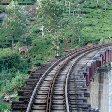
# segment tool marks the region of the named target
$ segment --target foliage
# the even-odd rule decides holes
[[[112,36],[112,34],[111,29],[112,31],[111,22],[111,14],[112,10],[108,10],[107,8],[106,12],[103,8],[104,6],[104,1],[99,1],[99,5],[102,7],[95,7],[96,6],[95,3],[94,4],[91,0],[89,3],[88,1],[85,5],[84,10],[86,11],[90,10],[90,12],[84,16],[82,20],[84,24],[84,28],[82,30],[82,32],[81,30],[83,36],[87,43],[88,40],[92,42],[93,43],[95,43],[103,39],[104,41],[107,38]],[[96,9],[91,9],[90,5],[87,4],[95,5],[94,6],[95,8]],[[108,4],[106,5],[109,5],[108,8],[111,8],[112,6]]]
[[[15,0],[19,3],[17,4],[24,5],[28,5],[26,4],[31,5],[32,5],[37,1],[35,0]],[[5,0],[1,0],[0,3],[0,5],[6,5],[10,4],[11,0],[6,0],[8,1]]]
[[[50,59],[50,56],[49,58],[51,51],[52,53],[52,45],[51,40],[51,36],[45,38],[44,39],[40,37],[41,38],[37,38],[33,40],[33,48],[30,53],[31,53],[31,54],[33,58],[32,57],[32,62],[37,65],[40,63],[40,64],[43,63],[44,60],[46,60],[46,61]],[[47,58],[46,55],[49,55]]]
[[[0,29],[0,47],[10,47],[12,46],[13,48],[14,44],[15,44],[19,41],[24,40],[25,37],[26,39],[27,29],[28,29],[27,25],[28,19],[26,18],[28,18],[27,14],[22,7],[21,7],[16,3],[18,2],[14,2],[12,1],[10,5],[7,8],[7,16],[4,21],[1,28]],[[5,31],[7,32],[4,32]]]
[[[70,0],[65,2],[65,0],[38,0],[36,4],[32,7],[37,11],[31,16],[33,12],[32,9],[28,12],[24,6],[20,6],[14,1],[7,7],[5,11],[9,15],[4,20],[0,29],[0,69],[1,67],[0,74],[0,87],[2,96],[6,94],[16,93],[19,88],[24,85],[25,80],[29,77],[26,73],[27,69],[33,65],[39,66],[44,63],[54,58],[57,54],[62,55],[66,52],[64,51],[74,48],[83,46],[89,43],[93,43],[93,44],[110,42],[112,38],[112,4],[105,0],[91,0],[76,0],[74,3],[74,0]],[[25,55],[18,54],[18,48],[24,46],[29,46],[29,45],[33,48]],[[2,106],[4,108],[8,108],[3,106]]]
[[[46,27],[48,31],[54,30],[53,31],[59,27],[61,18],[62,18],[63,14],[63,4],[61,2],[54,0],[42,0],[41,3],[41,5],[38,12],[40,12],[38,14],[41,19],[42,24]]]
[[[9,111],[10,109],[10,105],[6,103],[1,103],[0,101],[0,111],[3,112],[11,112]]]
[[[26,78],[27,80],[29,75],[21,73],[0,73],[0,111],[7,112],[9,112],[10,108],[10,106],[11,104],[4,102],[3,101],[3,96],[7,95],[18,94],[16,93],[19,88],[20,90],[20,87],[24,86],[26,80]]]
[[[5,12],[7,10],[5,9],[0,7],[0,13]]]
[[[28,67],[28,62],[22,57],[20,57],[20,56],[16,51],[9,48],[4,48],[6,49],[0,49],[0,55],[1,53],[0,58],[0,97],[6,95],[6,94],[9,95],[16,92],[21,86],[23,86],[25,81],[28,77],[28,75],[24,72],[27,71]],[[2,100],[0,102],[1,103],[0,108],[0,110],[4,108],[5,109],[9,109],[9,106],[4,103],[4,104],[1,102]],[[8,110],[6,111],[8,112]]]
[[[0,49],[0,55],[1,53],[0,58],[0,72],[4,71],[2,70],[6,70],[10,71],[8,70],[12,69],[15,70],[13,69],[17,70],[18,69],[22,71],[22,68],[24,70],[28,68],[27,63],[28,65],[27,59],[25,59],[25,58],[20,56],[16,51],[9,48],[4,48],[6,49]]]
[[[2,79],[2,83],[0,84],[0,88],[2,95],[11,94],[12,92],[16,92],[19,88],[23,86],[25,81],[28,77],[28,75],[19,73],[17,73],[14,75],[13,73],[11,74],[12,73],[8,74],[4,74],[2,72],[0,80],[1,79]],[[7,75],[8,75],[10,77],[6,78]]]

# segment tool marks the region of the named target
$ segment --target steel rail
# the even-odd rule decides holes
[[[42,84],[42,82],[45,78],[50,72],[53,68],[66,58],[74,54],[75,53],[79,53],[79,51],[84,51],[84,49],[87,50],[97,48],[106,47],[104,46],[109,46],[109,44],[105,44],[107,45],[102,45],[95,47],[87,49],[89,48],[85,47],[87,48],[83,48],[79,50],[77,50],[63,57],[55,62],[43,75],[40,79],[38,83],[36,85],[33,92],[28,105],[26,112],[30,112],[32,104],[33,104],[33,102],[36,92],[41,84]],[[62,67],[59,69],[57,73],[58,73],[59,73],[62,68],[63,68],[65,63],[64,63]],[[46,101],[49,102],[49,98],[50,98],[51,100],[51,97],[49,97],[51,95],[49,93],[48,98],[49,96],[48,100]],[[47,107],[48,110],[45,111],[48,111],[49,110],[48,107],[49,109],[49,106]],[[52,84],[51,83],[52,88],[53,88]],[[52,93],[52,89],[50,90]],[[70,59],[69,57],[68,62]],[[73,58],[73,57],[72,56],[72,58]],[[57,75],[58,75],[59,74],[57,74]],[[55,82],[55,81],[54,80],[54,82]]]
[[[67,112],[70,112],[70,108],[68,96],[68,87],[69,77],[71,73],[73,70],[73,69],[76,65],[78,61],[82,58],[87,54],[89,53],[86,53],[78,59],[77,62],[76,62],[71,65],[71,67],[68,72],[66,80],[65,93],[66,98],[65,96],[66,100],[66,104]],[[111,43],[104,45],[100,46],[97,48],[95,49],[98,49],[102,47],[112,46],[112,44]]]
[[[52,103],[51,105],[53,93],[54,85],[56,78],[60,72],[62,70],[60,69],[64,69],[62,68],[66,66],[64,65],[68,63],[68,62],[82,53],[84,53],[84,55],[79,58],[74,64],[75,64],[84,56],[89,53],[90,53],[91,50],[91,52],[95,49],[98,49],[100,47],[95,47],[97,48],[93,48],[91,49],[91,48],[83,50],[82,50],[68,58],[66,62],[63,63],[63,64],[55,75],[54,79],[52,84],[50,94],[49,92],[50,95],[47,100],[48,102],[49,100],[48,106],[49,104],[49,109],[48,107],[46,112],[49,111],[47,112],[51,112],[51,107]],[[83,52],[87,52],[87,53],[85,53]],[[88,52],[86,51],[90,51]],[[67,105],[66,104],[66,106],[67,106]],[[67,110],[67,109],[66,108],[66,110]]]
[[[30,112],[31,111],[31,107],[33,103],[34,97],[36,93],[36,92],[41,84],[42,82],[45,78],[56,65],[60,63],[58,62],[60,62],[70,55],[74,53],[78,52],[76,49],[75,51],[65,56],[58,60],[50,67],[48,69],[42,76],[36,85],[33,91],[32,95],[28,104],[28,106],[26,112]],[[86,48],[81,48],[83,49],[78,49],[79,51]]]
[[[50,94],[49,92],[50,95],[47,100],[49,101],[48,105],[49,103],[49,109],[48,107],[46,112],[49,111],[47,112],[51,112],[51,107],[52,103],[51,105],[53,93],[54,85],[55,82],[57,77],[62,69],[64,69],[62,68],[66,66],[64,65],[68,63],[68,62],[82,53],[83,53],[89,50],[87,49],[83,50],[82,51],[84,52],[79,51],[81,52],[77,52],[79,53],[74,54],[66,60],[60,68],[55,75],[54,79],[52,84]],[[81,58],[77,60],[78,62]],[[91,49],[90,48],[90,50],[91,50]],[[84,53],[84,55],[85,55],[85,54]],[[75,61],[75,63],[76,63],[76,62]]]
[[[76,67],[76,65],[80,59],[84,58],[83,57],[93,51],[88,51],[90,52],[87,52],[77,59],[76,62],[71,65],[71,67],[68,72],[67,75],[65,89],[65,94],[66,98],[65,96],[66,100],[66,104],[67,112],[69,112],[70,111],[68,97],[68,93],[67,89],[68,91],[68,86],[69,76],[71,73],[74,67],[75,65]]]

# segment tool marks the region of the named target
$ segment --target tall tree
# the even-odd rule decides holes
[[[44,27],[44,33],[45,31],[44,35],[49,34],[53,34],[54,40],[56,42],[54,42],[56,46],[57,51],[57,55],[58,55],[59,45],[59,39],[58,39],[59,37],[58,32],[61,26],[61,24],[63,16],[64,4],[61,3],[63,2],[56,0],[58,1],[54,0],[41,0],[40,5],[39,3],[38,15],[37,22],[38,26],[43,27]]]
[[[61,4],[61,2],[54,0],[42,0],[41,2],[41,6],[38,11],[40,12],[38,13],[40,18],[42,19],[41,23],[44,25],[47,30],[55,32],[56,30],[60,25],[60,21],[62,17],[63,13],[63,4]]]
[[[22,11],[21,5],[20,7],[17,2],[12,1],[8,7],[7,8],[7,16],[4,20],[4,21],[0,30],[1,34],[0,36],[0,40],[3,40],[1,41],[5,43],[0,43],[1,47],[2,46],[5,44],[9,45],[7,46],[12,46],[12,48],[14,44],[19,41],[23,38],[23,34],[25,36],[26,31],[27,33],[27,21],[25,11]]]

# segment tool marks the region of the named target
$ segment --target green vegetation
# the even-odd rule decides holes
[[[4,97],[7,95],[14,95],[14,97],[17,93],[17,90],[21,87],[23,86],[25,81],[28,77],[27,71],[29,66],[28,67],[29,63],[28,65],[28,59],[20,56],[16,51],[17,50],[13,50],[9,48],[4,48],[3,50],[1,47],[0,52],[0,100],[1,101],[0,104],[0,111],[3,111],[3,109],[8,109],[8,110],[10,109],[10,105],[9,104],[4,102],[4,104],[3,101]],[[12,100],[16,100],[16,99],[17,95],[14,99]]]
[[[83,46],[89,43],[96,44],[101,43],[110,42],[112,38],[112,3],[108,1],[104,0],[87,0],[89,1],[81,0],[68,0],[70,1],[64,0],[39,0],[32,6],[21,6],[16,2],[12,1],[6,8],[0,8],[0,13],[5,11],[6,17],[0,23],[0,111],[10,111],[10,103],[5,103],[3,100],[4,96],[9,95],[14,95],[17,96],[13,98],[14,101],[18,99],[17,93],[18,89],[25,85],[25,81],[28,77],[27,70],[37,68],[42,64],[48,61],[53,59],[57,56],[64,55],[67,50]]]
[[[33,5],[36,1],[37,0],[15,0],[21,5]],[[12,0],[6,0],[8,1],[4,0],[1,0],[0,3],[0,5],[9,5]]]

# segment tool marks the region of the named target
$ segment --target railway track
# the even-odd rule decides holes
[[[56,64],[49,72],[46,76],[44,75],[45,77],[41,80],[39,81],[41,81],[38,86],[38,91],[36,91],[36,96],[34,101],[32,107],[31,107],[26,110],[29,111],[30,109],[31,108],[32,112],[37,112],[35,111],[42,112],[55,111],[62,112],[66,111],[66,105],[65,92],[65,88],[64,90],[66,83],[65,85],[66,81],[66,77],[69,69],[71,65],[71,62],[74,57],[78,55],[84,51],[84,49],[87,49],[85,48],[83,49],[81,49],[80,52],[76,51],[74,52],[76,53],[72,53],[65,57],[63,58],[65,59],[60,59],[57,65],[57,61]],[[70,62],[68,61],[71,60]]]
[[[90,96],[89,91],[88,93],[87,88],[86,81],[84,75],[82,71],[83,71],[82,65],[86,63],[87,62],[89,58],[93,57],[94,55],[97,51],[97,50],[96,48],[94,52],[94,50],[87,51],[87,52],[82,54],[75,63],[74,62],[71,68],[69,73],[68,74],[66,84],[67,82],[66,90],[67,98],[66,96],[68,103],[67,105],[69,106],[68,108],[68,112],[70,111],[71,112],[91,112],[91,107],[87,100],[88,100],[88,99]]]
[[[82,61],[80,60],[84,60],[87,59],[87,55],[97,51],[97,50],[105,47],[110,45],[112,44],[109,44],[105,45],[98,46],[91,48],[87,48],[87,47],[77,50],[74,51],[63,57],[54,63],[42,76],[36,85],[34,89],[28,105],[27,108],[26,112],[70,112],[89,112],[91,111],[91,107],[88,103],[87,100],[89,96],[89,94],[87,91],[87,87],[85,79],[83,74],[80,72],[79,71],[81,68],[81,65]],[[15,110],[12,112],[20,112],[19,110]],[[76,71],[74,76],[73,67]],[[78,66],[79,64],[80,66]]]

